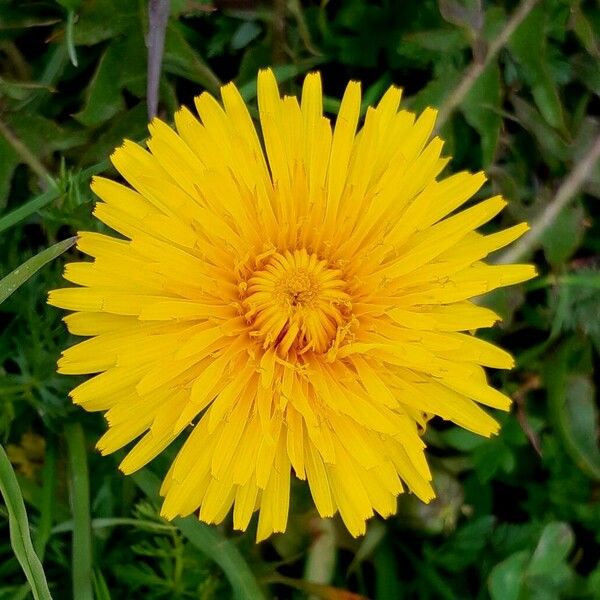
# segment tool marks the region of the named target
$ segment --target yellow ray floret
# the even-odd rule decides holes
[[[464,172],[438,179],[448,159],[441,156],[443,141],[431,137],[437,111],[428,108],[419,116],[400,108],[401,90],[391,87],[360,124],[361,92],[358,82],[348,84],[334,125],[324,116],[320,75],[312,72],[304,80],[301,99],[280,96],[273,72],[265,69],[257,78],[260,136],[236,87],[230,83],[221,89],[222,105],[206,92],[196,99],[197,117],[185,107],[175,115],[176,131],[157,118],[151,123],[148,150],[126,140],[111,159],[129,186],[98,177],[91,186],[100,199],[94,215],[123,237],[81,232],[77,247],[94,260],[66,265],[65,278],[78,286],[51,291],[48,302],[74,312],[64,318],[71,333],[90,338],[66,350],[59,361],[60,373],[94,375],[71,392],[73,401],[88,410],[104,411],[110,428],[97,444],[103,455],[135,442],[120,467],[129,474],[147,464],[190,425],[190,433],[162,482],[163,515],[168,518],[195,513],[206,523],[220,523],[232,509],[234,528],[246,530],[254,512],[258,512],[258,540],[287,528],[291,475],[306,480],[320,516],[329,517],[338,512],[352,536],[363,534],[369,517],[394,515],[397,495],[407,490],[427,503],[435,496],[420,434],[433,414],[487,437],[497,432],[499,426],[479,405],[508,410],[510,399],[488,385],[483,367],[512,368],[511,355],[470,333],[499,320],[491,310],[475,305],[471,299],[492,289],[525,281],[536,274],[530,265],[489,266],[483,261],[488,254],[512,242],[528,229],[524,223],[487,236],[474,231],[498,215],[507,202],[497,196],[460,209],[485,183],[485,175]]]

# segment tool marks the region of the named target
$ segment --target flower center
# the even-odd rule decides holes
[[[246,311],[245,317],[252,328],[251,335],[262,340],[263,348],[275,347],[282,357],[291,353],[301,354],[310,350],[320,353],[326,352],[338,334],[338,330],[349,321],[351,310],[350,296],[344,290],[346,285],[340,270],[331,268],[325,261],[303,249],[292,252],[278,253],[271,256],[263,269],[254,272],[248,280],[242,303]]]

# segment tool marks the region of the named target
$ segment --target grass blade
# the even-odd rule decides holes
[[[15,555],[22,567],[31,588],[35,600],[51,600],[51,596],[41,563],[33,547],[30,535],[29,525],[24,503],[13,468],[3,447],[0,444],[0,489],[8,511],[9,518],[10,540]]]
[[[18,208],[12,211],[0,218],[0,233],[5,230],[6,230],[20,222],[49,204],[55,200],[60,196],[60,191],[58,187],[53,187],[53,188],[33,198]]]
[[[234,544],[222,535],[216,528],[203,524],[195,517],[175,518],[174,523],[191,544],[216,563],[222,568],[234,591],[234,597],[240,600],[264,600],[265,596],[248,565]],[[147,496],[153,499],[157,499],[160,485],[158,478],[146,469],[132,476],[135,482],[144,492]]]
[[[94,574],[94,595],[97,600],[111,600],[110,592],[107,584],[100,570],[96,570]]]
[[[0,304],[4,301],[40,269],[48,263],[73,246],[76,241],[77,237],[72,237],[55,244],[44,250],[28,260],[6,276],[0,280]]]
[[[69,481],[69,491],[74,523],[72,549],[72,569],[73,599],[78,600],[93,600],[92,582],[93,578],[91,528],[89,486],[89,478],[84,433],[79,423],[70,423],[65,426],[65,437],[67,442],[70,474]]]

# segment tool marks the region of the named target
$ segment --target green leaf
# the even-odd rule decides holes
[[[523,127],[533,135],[540,149],[541,158],[545,160],[552,169],[559,169],[561,163],[566,162],[569,158],[571,150],[559,134],[544,119],[537,108],[521,98],[520,96],[512,95],[511,100],[514,107],[517,119]]]
[[[488,167],[493,161],[502,125],[501,109],[502,101],[501,76],[499,67],[496,61],[492,61],[486,68],[475,82],[471,89],[461,104],[461,110],[469,124],[477,130],[481,137],[482,157],[482,164],[484,168]]]
[[[235,50],[239,50],[244,48],[250,44],[253,40],[261,34],[262,29],[258,23],[254,21],[249,20],[242,23],[235,32],[230,41],[231,48]]]
[[[95,0],[91,2],[84,2],[78,15],[77,25],[74,29],[74,44],[79,45],[93,45],[116,36],[122,33],[134,24],[139,27],[141,22],[140,3],[136,2],[122,2],[111,0]]]
[[[403,584],[400,580],[398,572],[398,560],[390,543],[388,539],[380,545],[375,553],[374,559],[375,575],[375,587],[376,593],[374,597],[384,599],[399,599],[403,598]]]
[[[488,581],[488,587],[492,600],[519,600],[520,594],[524,579],[525,571],[529,556],[525,550],[514,554],[495,566],[491,572]]]
[[[571,355],[577,348],[577,339],[573,338],[561,346],[558,352],[546,363],[544,372],[548,393],[551,417],[563,442],[565,449],[577,466],[592,479],[600,480],[600,450],[598,446],[598,412],[595,402],[595,391],[590,376],[570,372],[568,366]]]
[[[13,469],[2,445],[0,445],[0,488],[8,513],[11,545],[15,555],[22,567],[36,600],[52,600],[41,562],[36,554],[31,540],[28,520],[22,495]]]
[[[533,554],[526,550],[513,554],[493,568],[488,581],[488,585],[492,600],[518,600],[526,598],[544,600],[564,597],[560,594],[573,578],[572,570],[566,560],[574,544],[574,535],[568,523],[554,522],[546,525],[539,538]]]
[[[89,478],[84,434],[80,423],[70,423],[65,426],[65,435],[68,449],[69,467],[69,493],[73,516],[74,525],[72,543],[72,575],[73,597],[79,600],[94,600],[92,583],[93,579],[91,527],[89,487]]]
[[[44,250],[28,260],[16,269],[0,280],[0,304],[4,301],[22,285],[34,275],[38,270],[74,245],[77,237],[73,237],[56,244]]]
[[[542,532],[537,546],[534,552],[527,570],[528,577],[546,577],[550,576],[558,569],[568,556],[574,544],[574,535],[570,527],[567,523],[555,522],[547,525]]]
[[[125,89],[138,98],[144,98],[146,94],[146,49],[143,34],[137,22],[133,21],[130,28],[125,31],[123,35],[116,37],[108,47],[100,59],[97,69],[87,91],[85,107],[74,116],[83,124],[89,127],[94,127],[103,124],[125,108],[123,93]],[[122,60],[125,55],[128,60]]]
[[[545,231],[541,239],[542,246],[547,260],[555,267],[560,265],[568,260],[580,245],[584,231],[584,222],[585,212],[581,204],[579,203],[575,205],[567,207],[561,211],[554,221]]]
[[[573,570],[567,562],[567,558],[574,544],[574,535],[569,525],[561,522],[554,522],[547,525],[542,532],[535,550],[526,571],[526,595],[534,600],[559,599],[564,597],[563,592],[567,590],[574,578]]]
[[[465,524],[432,555],[435,562],[450,572],[456,572],[464,570],[467,566],[475,563],[478,559],[487,543],[496,521],[492,515],[486,515]]]
[[[523,70],[524,78],[531,88],[531,92],[540,111],[547,123],[554,128],[561,130],[565,129],[564,117],[557,87],[548,65],[548,61],[546,36],[548,17],[548,10],[540,4],[530,12],[510,38],[508,48]]]
[[[123,61],[123,52],[126,46],[126,42],[118,41],[109,45],[99,62],[98,67],[90,84],[87,89],[85,106],[81,111],[74,115],[77,120],[88,127],[94,127],[108,120],[123,108],[124,102],[121,93],[121,70],[127,61]]]
[[[198,54],[189,44],[183,34],[183,29],[178,22],[171,22],[168,26],[165,39],[165,47],[163,61],[163,68],[165,72],[180,76],[200,85],[213,94],[217,95],[221,84],[219,79],[204,61],[200,58]]]
[[[561,428],[567,442],[567,448],[582,470],[600,481],[600,451],[598,447],[598,412],[595,400],[595,389],[590,377],[579,375],[571,375],[567,378],[565,404],[560,412]]]
[[[94,573],[93,583],[94,595],[95,600],[111,600],[110,592],[107,584],[100,570],[96,569]]]
[[[580,5],[582,0],[577,0],[572,2],[571,11],[571,25],[575,33],[590,55],[596,58],[600,58],[600,44],[597,35],[597,31],[592,23],[583,12]]]
[[[553,312],[553,321],[550,339],[556,338],[560,332],[581,332],[595,344],[600,351],[600,321],[597,317],[600,312],[600,271],[593,269],[582,269],[582,270],[566,274],[559,277],[549,276],[541,280],[541,287],[555,284],[554,289],[550,290],[550,307]]]

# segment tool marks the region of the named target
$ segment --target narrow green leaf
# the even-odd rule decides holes
[[[575,540],[573,532],[571,528],[567,523],[561,522],[554,522],[548,524],[543,530],[536,548],[534,552],[527,570],[528,577],[547,577],[560,568],[571,551]]]
[[[243,21],[233,35],[230,42],[232,49],[239,50],[246,47],[261,34],[262,30],[261,26],[255,21]]]
[[[73,237],[62,241],[44,250],[28,260],[16,269],[0,280],[0,304],[4,301],[39,270],[48,263],[73,246],[77,238]]]
[[[12,211],[0,218],[0,233],[15,225],[41,209],[55,200],[60,196],[59,188],[55,187],[46,192],[35,197],[18,208]]]
[[[222,568],[233,589],[235,598],[239,600],[260,600],[265,598],[264,594],[252,572],[245,560],[233,543],[222,535],[217,528],[201,523],[197,518],[191,517],[174,519],[174,523],[191,544],[216,563]],[[150,499],[156,499],[159,495],[160,482],[157,477],[147,470],[143,470],[131,476],[135,482]]]
[[[35,600],[51,600],[51,596],[41,563],[35,551],[31,540],[28,520],[22,495],[13,469],[2,445],[0,445],[0,490],[5,502],[9,518],[10,540],[15,555],[22,567],[31,588]]]
[[[600,45],[597,34],[597,29],[591,20],[585,15],[580,6],[582,0],[577,0],[571,4],[571,23],[574,32],[589,54],[595,58],[600,58]]]
[[[76,16],[74,10],[70,9],[67,16],[66,35],[66,40],[67,48],[70,60],[73,66],[78,67],[78,61],[74,42],[73,38],[74,25]],[[78,2],[71,2],[68,4],[78,4]]]
[[[111,600],[110,592],[107,584],[100,570],[98,568],[94,573],[94,577],[93,581],[94,587],[94,596],[96,600]]]
[[[69,491],[74,524],[72,548],[72,571],[73,599],[78,600],[94,600],[92,585],[93,572],[92,567],[92,549],[89,486],[89,478],[84,434],[80,423],[70,423],[65,426],[65,436],[67,443],[70,475],[69,480]]]
[[[398,560],[388,539],[378,547],[374,555],[373,560],[375,571],[375,582],[376,598],[390,598],[399,599],[403,598],[402,589],[402,583],[399,578],[398,573]]]

